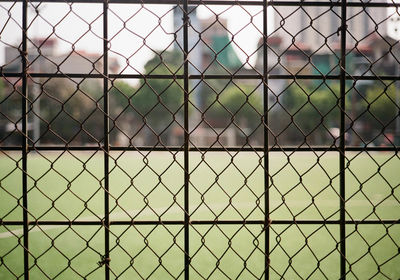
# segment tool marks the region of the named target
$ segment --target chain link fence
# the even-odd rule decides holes
[[[395,1],[257,1],[90,0],[51,1],[3,0],[0,4],[0,279],[400,279],[400,247],[400,113],[400,5]]]

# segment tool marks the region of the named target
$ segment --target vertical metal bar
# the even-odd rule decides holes
[[[21,139],[22,143],[22,185],[23,207],[23,229],[24,259],[24,279],[27,280],[29,279],[29,240],[28,235],[29,231],[28,210],[27,180],[27,164],[28,142],[27,119],[28,96],[27,75],[27,61],[28,57],[27,50],[27,27],[28,5],[28,0],[24,0],[22,4],[22,51],[21,55],[22,59],[22,72],[23,70],[22,84],[22,135]]]
[[[183,5],[183,34],[184,56],[184,131],[184,167],[185,171],[184,180],[184,207],[185,213],[184,222],[184,240],[185,258],[184,262],[185,268],[184,275],[184,279],[187,280],[189,279],[189,267],[190,263],[189,246],[189,218],[190,220],[189,211],[189,118],[188,114],[189,110],[189,88],[188,49],[188,0],[184,0]]]
[[[264,193],[265,215],[264,227],[265,225],[265,247],[264,245],[265,254],[264,263],[265,279],[269,279],[269,266],[270,260],[269,256],[270,246],[270,229],[269,222],[270,218],[269,199],[269,152],[268,121],[268,77],[267,79],[268,71],[268,52],[267,39],[268,25],[267,4],[267,0],[263,0],[263,34],[264,38],[263,45],[263,103],[264,129]]]
[[[395,137],[394,142],[395,146],[400,145],[400,83],[399,81],[395,81],[395,97],[396,95],[395,103],[397,107],[397,115],[395,125]],[[398,77],[400,76],[400,65],[396,65],[395,76]],[[396,18],[400,21],[400,16]]]
[[[104,262],[105,266],[105,279],[108,280],[110,279],[110,252],[109,254],[110,246],[110,240],[109,236],[110,232],[109,209],[109,154],[110,150],[109,139],[109,111],[108,76],[108,8],[108,0],[104,0],[103,7],[103,75],[104,73],[103,81],[103,91],[104,113],[104,185],[105,189],[104,196],[104,210],[105,246]]]
[[[340,155],[340,251],[341,255],[340,260],[340,271],[341,279],[346,279],[346,244],[345,240],[346,236],[345,227],[346,226],[345,221],[345,117],[346,73],[346,39],[347,25],[346,21],[347,15],[347,0],[342,0],[341,5],[341,49],[340,72],[340,105],[341,109],[340,120],[340,145],[339,149]]]

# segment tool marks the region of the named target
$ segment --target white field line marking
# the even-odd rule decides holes
[[[154,212],[158,213],[162,213],[168,208],[154,208],[152,209],[147,209],[140,211],[138,210],[122,211],[110,214],[110,219],[115,219],[126,218],[129,214],[129,216],[133,217],[139,214],[139,217],[143,217],[150,216],[154,214]],[[29,229],[29,233],[44,231],[65,227],[65,225],[44,225],[42,226],[33,226]],[[23,228],[13,230],[0,233],[0,239],[5,238],[14,237],[18,237],[23,235]],[[352,200],[346,203],[346,207],[360,207],[371,206],[370,203],[365,200]],[[235,207],[244,209],[254,208],[256,203],[243,202],[239,202],[234,204]],[[221,210],[226,207],[226,203],[217,203],[215,204],[208,205],[208,207],[216,211]],[[307,202],[309,201],[287,201],[288,206],[299,206],[308,205]],[[389,200],[384,203],[380,205],[386,207],[399,206],[398,202],[394,200]],[[166,214],[177,214],[182,213],[182,209],[178,207],[174,207],[169,210]],[[335,207],[338,205],[338,201],[329,200],[324,202],[324,206]],[[75,221],[91,221],[97,218],[96,216],[89,216],[85,217],[79,218]],[[210,211],[203,204],[195,213]],[[271,206],[275,207],[282,203],[280,201],[271,201]]]

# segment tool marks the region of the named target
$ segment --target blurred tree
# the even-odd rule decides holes
[[[132,97],[133,104],[137,104],[136,108],[142,115],[146,115],[146,119],[153,125],[156,127],[165,126],[172,118],[171,113],[178,113],[179,109],[183,107],[184,92],[183,87],[183,81],[176,79],[152,79],[141,79],[138,90]],[[145,64],[145,74],[158,74],[179,75],[183,73],[182,63],[178,63],[182,60],[182,54],[177,51],[172,51],[168,52],[164,52],[162,56],[156,55]]]
[[[172,127],[183,118],[183,101],[184,97],[183,80],[179,79],[166,79],[147,78],[139,80],[138,85],[134,86],[122,81],[114,81],[109,92],[113,103],[113,116],[117,118],[116,125],[121,133],[125,134],[126,137],[131,138],[140,133],[141,133],[145,143],[153,143],[149,138],[153,138],[154,141],[158,141],[157,136],[160,135],[163,142],[168,142]],[[167,51],[160,55],[156,55],[145,64],[145,75],[157,75],[161,74],[174,75],[178,75],[183,73],[182,65],[178,62],[182,60],[182,53],[175,51]]]
[[[209,108],[206,110],[206,114],[212,123],[217,121],[219,126],[225,126],[232,121],[244,128],[249,128],[253,129],[259,126],[263,112],[263,102],[259,91],[253,86],[238,83],[236,84],[231,83],[219,92],[219,90],[213,93],[208,93],[208,100],[207,104]]]
[[[370,119],[376,119],[383,124],[381,125],[375,121],[372,123],[376,124],[375,129],[382,129],[382,125],[391,125],[394,126],[394,121],[399,109],[396,104],[396,98],[399,98],[395,95],[400,94],[400,93],[396,88],[394,84],[384,87],[380,85],[375,84],[374,86],[369,88],[366,93],[366,102],[363,102],[363,111],[368,110],[369,114],[368,115]]]
[[[102,95],[101,84],[94,80],[86,81],[82,83],[65,79],[50,79],[39,83],[41,95],[35,102],[40,101],[40,112],[36,112],[30,111],[29,116],[31,119],[35,113],[40,119],[41,143],[51,143],[55,144],[74,143],[90,143],[95,144],[103,140],[103,114],[100,108],[102,108]]]
[[[298,82],[290,85],[282,95],[282,105],[288,114],[288,122],[294,121],[288,129],[288,136],[291,143],[304,141],[304,136],[307,136],[307,141],[313,144],[332,144],[331,139],[327,138],[329,134],[326,128],[339,127],[340,117],[340,111],[338,106],[339,102],[339,86],[337,83],[328,85],[324,84],[313,85],[312,83],[302,82]]]
[[[15,81],[14,86],[11,82],[6,80],[7,79],[0,78],[0,145],[16,145],[20,144],[21,136],[19,132],[15,127],[16,124],[20,124],[22,114],[21,113],[21,100],[20,88]]]
[[[1,78],[0,80],[0,97],[2,97],[4,93],[4,89],[5,87],[4,82]]]

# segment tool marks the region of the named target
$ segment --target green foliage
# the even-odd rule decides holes
[[[131,98],[132,102],[137,109],[144,115],[148,114],[152,110],[151,114],[161,113],[165,110],[168,110],[174,113],[183,105],[183,96],[184,98],[183,88],[176,82],[165,79],[159,80],[151,79],[145,80],[147,81],[142,80],[139,88],[135,94]],[[160,115],[161,118],[166,117],[161,115]]]
[[[339,102],[339,90],[338,85],[334,84],[329,86],[322,84],[315,86],[305,83],[293,83],[283,94],[282,99],[282,103],[285,109],[292,115],[295,122],[302,130],[304,133],[308,134],[321,123],[331,127],[339,125],[339,110],[338,106]]]
[[[158,79],[142,79],[135,93],[130,96],[131,103],[140,114],[145,117],[147,124],[157,131],[163,130],[167,125],[173,121],[175,115],[181,115],[180,109],[183,105],[184,93],[182,80]],[[182,74],[182,68],[180,62],[182,59],[182,54],[176,51],[162,53],[162,61],[160,56],[155,56],[145,64],[145,74]]]
[[[141,79],[137,85],[130,84],[125,81],[119,80],[114,81],[109,91],[110,97],[110,109],[114,120],[116,117],[116,124],[123,133],[131,137],[140,133],[141,137],[146,139],[149,135],[146,130],[150,129],[159,135],[168,128],[170,124],[182,117],[184,96],[183,83],[181,80],[147,78]],[[170,75],[177,74],[181,74],[182,70],[178,62],[183,59],[181,53],[174,51],[162,53],[162,62],[160,56],[156,55],[145,64],[145,74],[155,75],[164,74]],[[116,137],[117,131],[113,131],[112,137]]]
[[[103,134],[103,113],[97,108],[102,106],[100,102],[102,94],[100,83],[92,82],[79,86],[79,90],[75,83],[62,79],[52,79],[46,82],[42,82],[41,88],[33,88],[33,85],[30,86],[32,92],[39,89],[41,93],[39,100],[34,102],[40,102],[40,112],[35,112],[40,116],[42,142],[51,142],[60,143],[73,141],[77,141],[81,143],[94,142],[98,142],[101,138]],[[81,131],[81,122],[83,129],[87,132]],[[33,118],[32,113],[29,118]],[[32,100],[35,97],[31,96]]]
[[[115,113],[117,113],[122,107],[126,107],[129,103],[129,98],[135,93],[136,89],[131,85],[124,81],[120,80],[117,80],[112,82],[111,88],[109,90],[110,102],[111,102],[110,106],[110,110]]]
[[[162,115],[168,109],[174,113],[182,106],[183,100],[183,84],[180,80],[160,79],[149,78],[151,79],[141,79],[139,83],[136,87],[120,80],[113,83],[113,86],[110,90],[110,95],[116,104],[125,108],[129,103],[142,115],[154,120],[157,118],[161,119],[166,117]],[[145,75],[149,74],[153,75],[160,74],[182,74],[182,70],[179,64],[179,60],[182,60],[181,53],[174,51],[162,53],[162,60],[157,54],[145,64]],[[152,117],[155,113],[158,117]]]
[[[2,79],[0,79],[0,98],[4,95],[5,87],[4,83]]]
[[[400,97],[395,95],[400,95],[400,90],[396,88],[394,84],[385,87],[375,84],[366,91],[366,102],[363,102],[363,110],[367,110],[372,114],[367,114],[371,118],[375,117],[376,118],[385,125],[390,123],[397,115],[399,110],[396,104],[396,97],[399,103],[400,101]]]
[[[155,56],[146,63],[144,67],[145,71],[144,70],[145,74],[164,74],[171,75],[175,74],[176,75],[183,74],[183,54],[178,51],[174,50],[172,51],[167,51]]]
[[[253,86],[231,83],[217,94],[209,95],[208,105],[214,103],[207,112],[207,114],[210,118],[219,119],[223,119],[227,123],[233,119],[236,124],[245,124],[246,127],[253,128],[257,127],[260,123],[263,109],[263,101],[259,91]]]
[[[21,136],[15,128],[15,126],[10,124],[14,123],[14,124],[18,123],[21,119],[22,114],[21,111],[22,99],[20,94],[20,90],[16,84],[14,89],[10,83],[6,82],[2,79],[0,79],[0,145],[9,144],[19,144]]]
[[[9,122],[9,120],[13,122],[17,122],[21,117],[21,96],[18,92],[18,88],[14,89],[7,83],[0,79],[0,122],[1,125],[4,125]]]

